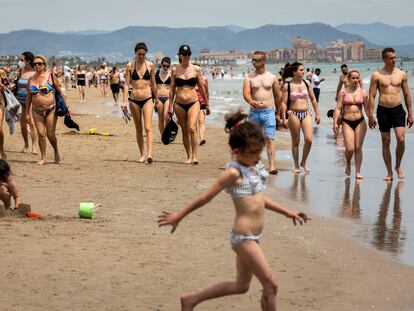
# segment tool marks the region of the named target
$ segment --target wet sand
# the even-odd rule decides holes
[[[150,165],[136,162],[139,156],[133,124],[126,125],[118,116],[100,112],[74,116],[84,134],[89,128],[96,128],[100,132],[109,131],[117,136],[109,137],[70,133],[60,119],[57,131],[61,157],[61,165],[52,164],[52,150],[48,143],[48,163],[43,167],[35,166],[39,156],[19,153],[23,142],[18,131],[11,137],[6,133],[6,150],[24,201],[32,205],[32,210],[45,217],[41,220],[16,219],[10,218],[0,219],[2,254],[0,261],[1,288],[0,305],[3,310],[180,310],[178,295],[203,288],[221,280],[233,279],[235,275],[235,256],[229,246],[228,237],[234,216],[233,205],[229,196],[222,192],[210,203],[185,219],[172,236],[166,228],[157,228],[156,217],[162,210],[177,210],[209,186],[230,158],[226,135],[222,128],[212,127],[207,128],[207,144],[199,148],[200,165],[184,165],[185,155],[180,135],[172,145],[162,146],[158,131],[154,123],[154,163]],[[268,212],[261,245],[279,282],[278,305],[281,310],[413,310],[414,268],[392,261],[379,252],[359,245],[349,236],[355,226],[347,222],[313,214],[311,222],[302,227],[294,227],[290,221],[282,216]],[[248,293],[244,295],[226,297],[203,303],[195,310],[259,310],[261,289],[259,282],[255,278]],[[71,91],[69,97],[73,112],[84,113],[92,107],[107,107],[94,88],[87,93],[87,104],[75,104],[75,91]],[[79,203],[89,201],[103,203],[94,220],[82,220],[77,218]],[[272,198],[281,201],[296,209],[301,207],[300,201],[288,201],[285,190],[268,187],[265,193]],[[283,166],[280,174],[286,174],[292,163],[279,162]],[[280,149],[289,148],[289,140],[285,139],[277,144]],[[274,184],[278,177],[271,176],[269,183]]]

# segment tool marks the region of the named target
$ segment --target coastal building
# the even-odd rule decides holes
[[[194,59],[201,64],[210,65],[229,65],[244,64],[248,62],[248,53],[242,51],[230,50],[225,52],[221,52],[211,51],[208,49],[202,49],[199,53],[198,57]]]
[[[314,43],[299,36],[294,39],[293,43],[294,57],[297,61],[317,61],[318,59],[318,50],[315,44]]]
[[[369,61],[376,61],[381,59],[381,50],[376,48],[366,48],[364,51],[364,60]]]
[[[0,68],[3,68],[16,66],[19,60],[19,55],[6,55],[4,56],[0,56]]]
[[[266,59],[268,63],[272,63],[285,62],[290,61],[294,59],[294,50],[291,48],[277,48],[266,52]]]
[[[337,62],[358,61],[364,61],[364,55],[365,45],[362,40],[350,41],[345,41],[341,39],[331,43],[326,47],[327,53],[327,60],[331,62]]]

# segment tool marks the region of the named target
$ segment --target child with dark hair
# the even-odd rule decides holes
[[[12,178],[12,174],[11,169],[8,163],[4,160],[0,159],[0,199],[3,203],[6,208],[14,209],[18,207],[21,201],[20,195],[16,185]],[[15,203],[13,207],[11,203],[11,199],[13,196]]]
[[[178,212],[163,212],[158,221],[159,226],[172,225],[171,233],[173,233],[182,219],[190,213],[211,201],[217,194],[224,190],[231,195],[235,206],[236,215],[230,238],[230,244],[237,257],[237,280],[218,283],[198,292],[181,297],[182,310],[190,310],[203,301],[228,295],[247,293],[253,274],[259,279],[263,287],[261,302],[262,310],[276,310],[276,304],[277,282],[265,257],[259,245],[264,222],[264,209],[268,209],[292,219],[296,226],[296,220],[301,224],[309,219],[303,212],[294,212],[272,201],[262,194],[268,174],[264,166],[260,161],[262,152],[265,145],[265,139],[262,128],[257,124],[247,121],[247,115],[239,112],[226,116],[226,124],[225,129],[229,134],[229,144],[231,148],[234,160],[228,163],[225,170],[207,191],[199,196]]]

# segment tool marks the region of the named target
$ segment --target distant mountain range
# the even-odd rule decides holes
[[[133,58],[135,44],[141,41],[146,42],[150,53],[159,52],[172,56],[176,55],[179,46],[185,43],[190,45],[194,53],[206,48],[217,51],[227,51],[231,49],[248,51],[259,50],[269,50],[279,47],[292,47],[292,42],[298,35],[314,42],[318,47],[324,47],[331,42],[338,39],[351,40],[363,39],[367,47],[379,47],[386,44],[375,45],[376,41],[372,41],[361,34],[365,25],[359,25],[361,31],[354,27],[354,35],[341,30],[348,25],[341,25],[336,28],[320,23],[285,25],[267,25],[253,29],[247,29],[236,26],[211,27],[203,28],[181,28],[133,26],[114,31],[105,31],[89,30],[78,32],[54,33],[35,30],[23,30],[0,34],[0,55],[17,54],[29,49],[35,53],[42,53],[48,56],[55,55],[78,55],[92,59],[99,57],[106,57],[109,61]],[[406,45],[401,47],[395,46],[400,55],[414,55],[414,46]]]
[[[414,44],[414,26],[397,27],[382,23],[376,22],[378,23],[364,24],[343,24],[336,27],[338,30],[349,33],[361,35],[362,36],[369,41],[375,44],[385,46],[394,46]]]

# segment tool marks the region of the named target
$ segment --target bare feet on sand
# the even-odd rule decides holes
[[[187,164],[191,164],[192,162],[192,160],[190,158],[188,159],[183,163]]]
[[[294,173],[299,174],[301,172],[301,168],[300,167],[296,167],[293,171]]]
[[[191,295],[183,295],[180,297],[181,305],[181,311],[192,311],[196,305],[191,302]]]
[[[358,179],[362,179],[365,177],[361,175],[362,174],[358,172],[358,173],[355,174],[355,178]]]
[[[357,172],[355,178],[358,179],[363,179],[364,178],[363,175],[358,172],[358,174]]]
[[[393,176],[391,172],[390,174],[389,174],[385,177],[382,179],[385,181],[392,181],[393,180]]]
[[[60,162],[60,156],[57,152],[56,154],[55,152],[54,159],[55,164],[59,164]]]
[[[300,166],[303,167],[303,168],[305,172],[306,173],[310,173],[311,171],[309,167],[308,166],[307,167],[305,163],[301,163]]]
[[[351,168],[350,164],[346,164],[345,173],[345,174],[348,178],[351,174]]]
[[[44,165],[46,161],[46,159],[42,159],[35,164],[39,165]]]
[[[395,167],[395,169],[397,173],[398,178],[400,179],[404,179],[405,177],[405,175],[401,168],[397,167],[399,168]]]
[[[24,146],[22,150],[21,149],[21,153],[25,153],[28,152],[29,148],[29,146]]]
[[[141,156],[138,161],[140,163],[144,163],[145,161],[145,156]]]

